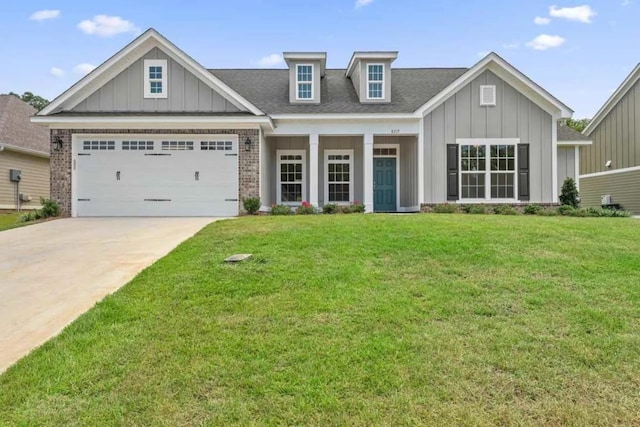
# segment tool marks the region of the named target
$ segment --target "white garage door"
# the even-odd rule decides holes
[[[178,138],[170,137],[112,137],[100,138],[75,136],[75,153],[76,211],[79,216],[238,216],[238,136],[217,135],[213,136],[192,135]]]

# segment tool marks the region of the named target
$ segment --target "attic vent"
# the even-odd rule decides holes
[[[480,106],[496,106],[496,85],[481,85],[480,88]]]

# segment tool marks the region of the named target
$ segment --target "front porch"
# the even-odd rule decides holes
[[[285,136],[266,136],[261,157],[261,196],[263,208],[276,204],[300,205],[304,200],[319,208],[327,204],[349,204],[357,202],[363,203],[367,212],[419,212],[419,171],[417,135],[329,135],[312,134]]]

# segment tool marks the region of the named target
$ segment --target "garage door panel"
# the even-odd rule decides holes
[[[221,143],[224,149],[200,150],[200,139],[187,136],[183,140],[194,141],[192,150],[162,150],[165,141],[170,140],[173,147],[188,144],[161,137],[154,139],[145,138],[146,142],[138,144],[130,143],[131,137],[111,138],[113,150],[82,150],[85,146],[81,140],[76,141],[76,154],[77,194],[76,206],[78,216],[234,216],[238,214],[238,168],[237,143],[235,138],[230,146],[228,142]],[[144,150],[131,150],[132,146],[144,146]]]

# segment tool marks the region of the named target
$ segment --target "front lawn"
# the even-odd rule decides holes
[[[19,213],[0,213],[0,231],[2,231],[22,226],[26,224],[19,221],[21,214]]]
[[[0,423],[15,425],[405,425],[593,425],[640,424],[640,224],[636,220],[444,215],[345,215],[301,217],[252,217],[212,224],[75,322],[62,333],[0,376]],[[234,253],[253,253],[255,257],[241,265],[224,265],[222,259]]]

